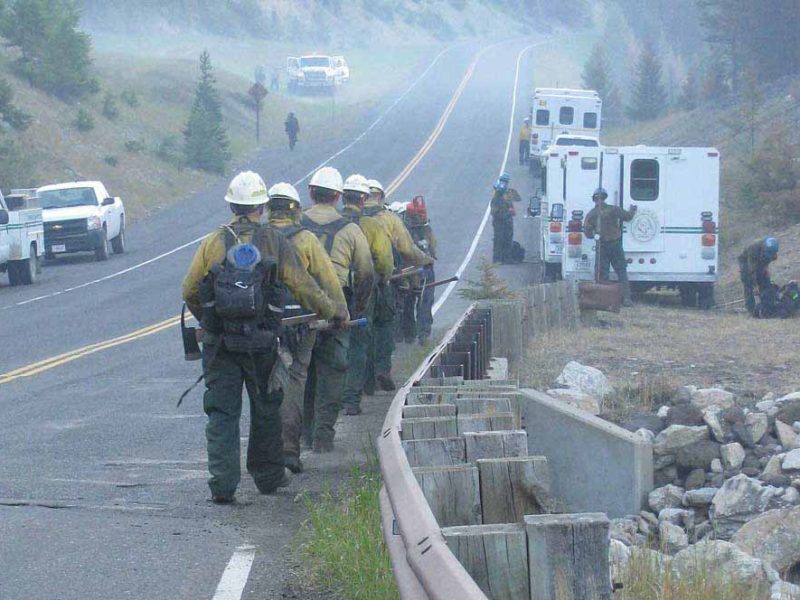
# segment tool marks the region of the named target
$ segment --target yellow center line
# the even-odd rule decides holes
[[[22,378],[33,376],[92,354],[141,339],[165,330],[176,325],[180,322],[180,315],[142,328],[121,336],[79,348],[24,366],[0,375],[0,385]],[[420,149],[394,180],[388,186],[386,192],[387,197],[396,190],[406,180],[421,161],[428,153],[438,139],[455,108],[468,83],[474,74],[477,64],[487,47],[478,52],[469,66],[463,78],[454,92],[446,108],[433,131]]]

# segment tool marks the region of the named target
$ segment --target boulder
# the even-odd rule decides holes
[[[688,468],[692,468],[709,469],[712,459],[721,458],[720,451],[720,443],[708,440],[703,440],[680,448],[677,452],[676,457],[676,462],[679,467]]]
[[[751,585],[763,586],[766,590],[769,583],[762,561],[747,554],[737,546],[729,542],[718,540],[704,540],[681,551],[672,560],[672,570],[678,580],[692,580],[696,574],[701,575],[705,573],[718,573],[724,581],[746,586]]]
[[[792,505],[797,504],[800,500],[800,493],[795,487],[788,486],[785,491],[781,497],[781,501],[786,504]]]
[[[655,438],[655,434],[651,430],[644,428],[640,428],[635,431],[635,435],[644,441],[650,444],[654,442]]]
[[[685,506],[696,507],[702,507],[710,505],[719,488],[711,487],[705,487],[688,491],[684,494],[682,502]]]
[[[717,407],[710,407],[703,412],[703,420],[710,430],[713,438],[720,443],[725,443],[731,434],[730,431],[730,426],[722,419],[720,409]]]
[[[547,394],[552,397],[567,403],[572,406],[596,416],[599,414],[601,409],[600,402],[597,398],[578,389],[566,388],[568,389],[560,388],[547,390]]]
[[[696,389],[691,393],[690,402],[692,406],[702,411],[712,406],[716,406],[722,409],[730,408],[735,406],[734,395],[726,390],[719,388],[708,388],[704,389]]]
[[[769,510],[742,526],[730,540],[744,551],[769,563],[780,572],[784,572],[800,561],[800,507]]]
[[[711,463],[710,467],[711,473],[724,473],[724,468],[720,459],[714,458]]]
[[[659,512],[658,518],[659,523],[666,521],[683,528],[685,531],[690,532],[694,529],[695,521],[695,514],[693,510],[689,510],[678,508],[666,508]]]
[[[614,391],[606,376],[598,369],[588,366],[583,365],[575,361],[570,361],[564,368],[556,380],[557,384],[578,390],[596,398],[601,399]]]
[[[775,403],[780,405],[788,402],[795,401],[800,401],[800,391],[796,391],[785,395],[773,400]]]
[[[760,476],[761,479],[766,481],[769,478],[782,475],[781,459],[777,456],[772,456],[768,461],[763,471]]]
[[[800,600],[800,587],[791,583],[783,581],[775,581],[770,589],[770,600]]]
[[[654,483],[658,488],[670,484],[675,484],[680,483],[678,480],[678,474],[677,467],[673,465],[665,468],[654,473]]]
[[[662,431],[665,426],[662,419],[656,415],[649,413],[638,413],[630,416],[623,422],[623,427],[629,431],[634,432],[642,428],[650,430],[656,434]]]
[[[793,428],[780,420],[776,419],[775,422],[775,431],[778,439],[783,449],[787,451],[795,449],[798,447],[797,440],[797,434]]]
[[[665,420],[667,426],[675,424],[696,426],[704,424],[703,417],[703,413],[700,409],[688,404],[686,405],[678,405],[671,408]]]
[[[662,419],[666,419],[671,409],[671,407],[666,405],[662,405],[658,410],[657,412],[657,416]]]
[[[782,470],[787,471],[800,470],[800,449],[795,449],[786,453],[783,459],[782,464]]]
[[[666,508],[675,508],[680,507],[683,499],[684,489],[670,484],[655,489],[648,494],[648,503],[651,509],[657,514]]]
[[[650,572],[659,572],[660,574],[656,580],[659,581],[663,580],[665,573],[671,568],[673,559],[672,557],[661,552],[644,547],[635,547],[631,549],[631,560],[638,566]]]
[[[704,426],[697,426],[671,425],[657,435],[654,444],[654,452],[659,455],[675,453],[679,449],[701,441],[708,440],[709,436],[708,428]]]
[[[760,482],[743,474],[738,475],[727,480],[714,496],[710,511],[710,515],[718,531],[719,537],[727,539],[744,523],[767,510],[771,499],[778,494],[779,489],[769,486],[762,486]]]
[[[720,447],[720,451],[722,463],[725,470],[733,470],[737,471],[742,467],[746,454],[744,448],[738,443],[734,442],[734,443],[724,445]]]
[[[667,455],[662,455],[654,456],[653,465],[654,470],[659,470],[664,469],[675,464],[675,455],[669,454]]]
[[[663,551],[670,554],[674,554],[689,546],[688,536],[684,530],[679,526],[673,524],[668,521],[661,521],[659,525],[659,534],[660,546]]]
[[[778,401],[778,409],[775,414],[775,418],[785,423],[793,423],[796,421],[800,420],[800,398],[794,398],[784,401]],[[792,394],[788,396],[795,396]]]
[[[686,478],[685,483],[685,488],[688,490],[699,489],[705,486],[706,477],[705,470],[702,468],[697,468],[692,470]]]
[[[748,430],[753,443],[758,443],[766,433],[768,429],[768,418],[766,414],[755,412],[746,415],[744,422],[747,430]]]
[[[759,411],[767,414],[776,407],[776,403],[774,399],[765,398],[755,404],[755,409]]]
[[[609,559],[612,583],[621,583],[627,571],[630,558],[631,552],[627,546],[621,542],[613,538],[610,540],[609,553]]]
[[[627,518],[617,518],[610,520],[609,534],[612,540],[616,540],[627,545],[633,545],[635,541],[638,529],[638,523],[636,520]]]

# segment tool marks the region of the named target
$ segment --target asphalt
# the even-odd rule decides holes
[[[221,181],[129,227],[127,252],[101,264],[86,256],[65,257],[47,264],[37,285],[15,289],[0,281],[0,599],[212,598],[234,550],[246,544],[256,548],[244,598],[285,598],[290,546],[305,515],[299,493],[316,492],[343,479],[381,426],[389,395],[367,400],[363,417],[342,417],[334,454],[306,457],[307,470],[276,496],[260,496],[249,478],[243,478],[236,506],[219,508],[207,501],[204,418],[198,389],[177,409],[176,398],[198,376],[198,364],[184,362],[177,327],[113,344],[12,379],[3,375],[32,364],[115,338],[176,316],[180,307],[180,283],[196,246],[190,243],[229,219],[222,198],[227,181]],[[506,150],[517,54],[532,41],[515,40],[492,45],[485,51],[435,143],[390,200],[408,199],[423,192],[440,249],[436,272],[441,278],[455,272],[465,258],[481,221]],[[387,183],[401,172],[430,136],[480,47],[476,44],[460,44],[450,48],[408,94],[394,104],[414,78],[340,135],[295,148],[265,150],[243,166],[261,172],[269,183],[299,180],[371,126],[369,132],[330,162],[344,173],[359,172]],[[521,63],[517,111],[508,168],[517,182],[528,182],[526,172],[516,165],[516,133],[532,84],[531,61],[526,57]],[[454,292],[437,315],[436,331],[442,331],[468,304]],[[491,225],[478,242],[467,278],[481,257],[491,257]]]

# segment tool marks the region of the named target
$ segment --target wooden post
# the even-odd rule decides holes
[[[412,469],[427,501],[440,527],[462,525],[474,525],[481,524],[481,512],[478,469],[470,465],[457,465],[455,466],[429,467],[418,467]]]
[[[449,466],[461,464],[465,464],[465,441],[463,437],[426,439],[402,441],[402,444],[407,456],[409,463],[412,467],[435,466]]]
[[[469,432],[511,430],[515,429],[515,419],[513,413],[491,413],[487,414],[472,414],[458,415],[457,419],[459,435]]]
[[[403,409],[403,418],[436,417],[445,416],[452,417],[456,417],[456,406],[453,404],[438,404],[434,405],[406,405]]]
[[[443,438],[458,437],[458,432],[457,421],[455,417],[423,417],[421,418],[401,419],[401,440]]]
[[[484,414],[511,413],[514,415],[514,428],[519,428],[521,425],[521,412],[519,398],[516,394],[499,397],[475,398],[459,398],[454,401],[456,406],[458,415],[477,414]]]
[[[475,463],[480,459],[498,458],[521,457],[527,456],[528,452],[527,445],[527,432],[519,430],[510,431],[469,432],[464,434],[466,452],[465,457],[466,462]]]
[[[487,459],[481,459],[476,462],[479,467],[483,523],[499,523],[522,522],[526,515],[553,512],[554,504],[551,491],[549,468],[545,456]]]
[[[443,528],[442,533],[450,549],[484,593],[494,600],[526,600],[530,599],[526,535],[524,527],[518,524],[472,526]]]
[[[603,513],[584,513],[559,515],[532,515],[524,517],[527,534],[531,600],[611,600],[612,596],[609,568],[609,521]]]

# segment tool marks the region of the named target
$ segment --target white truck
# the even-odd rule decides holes
[[[125,250],[125,212],[122,200],[118,197],[112,197],[102,182],[96,181],[80,181],[43,186],[37,190],[43,212],[45,243],[45,257],[51,259],[60,254],[89,251],[94,252],[96,260],[101,261],[108,260],[110,253],[109,245],[114,252],[121,255]]]
[[[296,91],[300,89],[308,89],[317,88],[333,90],[337,86],[347,82],[350,78],[350,70],[344,56],[331,56],[318,54],[296,57],[287,57],[287,69],[288,86],[290,91]]]
[[[555,139],[561,135],[574,135],[598,138],[601,128],[602,100],[596,91],[564,88],[536,88],[533,97],[531,115],[530,164],[533,174],[537,176],[541,167],[539,159]]]
[[[42,219],[42,211],[38,205],[38,199],[26,190],[13,190],[9,197],[4,197],[0,192],[0,272],[6,271],[11,286],[33,284],[41,270],[41,257],[44,247],[44,233]]]
[[[625,147],[570,148],[561,163],[564,186],[566,234],[561,273],[565,279],[590,280],[594,278],[596,243],[583,234],[583,224],[586,214],[593,208],[592,191],[603,186],[609,194],[607,202],[628,208],[635,203],[638,209],[633,221],[623,224],[623,243],[628,265],[628,275],[635,293],[654,288],[678,289],[684,306],[711,307],[714,301],[713,290],[718,277],[719,219],[719,151],[715,148],[683,148],[640,146]]]

